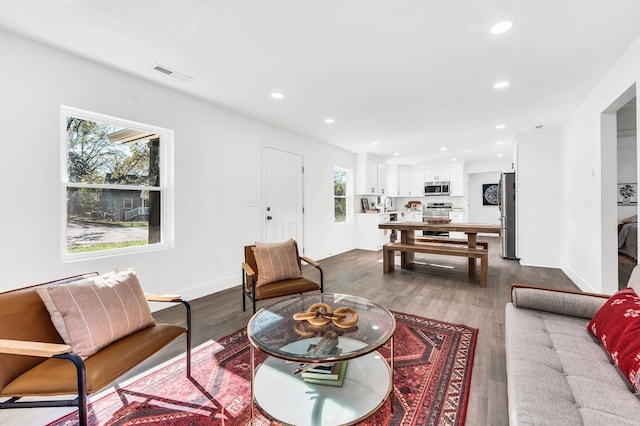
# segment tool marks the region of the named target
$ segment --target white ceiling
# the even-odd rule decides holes
[[[499,152],[510,158],[516,134],[557,129],[640,32],[640,0],[627,0],[199,0],[0,0],[0,27],[61,48],[307,136],[357,152],[371,152],[400,163],[430,163],[495,159]],[[194,79],[185,83],[152,69],[155,62]],[[512,30],[500,36],[489,33],[490,26],[505,19],[513,20]],[[498,91],[491,86],[502,79],[511,81],[511,86]],[[281,91],[286,97],[279,101],[269,97],[272,91]],[[324,124],[325,117],[335,118],[335,124]],[[503,123],[508,127],[499,131],[494,126]]]

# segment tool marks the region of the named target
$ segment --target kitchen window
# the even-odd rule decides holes
[[[61,110],[61,131],[62,151],[61,155],[62,233],[62,260],[72,260],[173,247],[173,131],[157,127],[63,106]]]
[[[352,172],[349,170],[336,167],[334,170],[334,223],[340,223],[347,222],[349,215],[349,205],[348,201],[351,197],[352,176]]]

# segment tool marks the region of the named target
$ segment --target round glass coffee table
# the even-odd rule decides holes
[[[247,332],[251,345],[251,387],[252,399],[267,415],[280,422],[297,425],[333,425],[353,424],[369,416],[383,404],[391,392],[393,380],[393,336],[396,326],[394,315],[383,307],[362,298],[343,294],[325,294],[301,295],[284,300],[257,312],[248,323]],[[305,382],[295,371],[324,363],[339,362],[348,360],[343,385],[337,386]],[[390,340],[390,363],[386,361],[376,350]],[[270,355],[260,366],[255,366],[255,348]],[[346,313],[344,320],[327,312],[322,316],[323,306],[328,306],[333,312]],[[294,319],[304,313],[308,316],[310,307],[312,312],[319,312],[312,320]],[[353,319],[354,310],[357,314],[357,322],[350,326]]]

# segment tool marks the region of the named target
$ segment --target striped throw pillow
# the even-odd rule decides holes
[[[264,243],[256,242],[254,251],[258,270],[258,279],[256,283],[257,287],[265,284],[283,280],[301,278],[302,275],[298,258],[297,246],[294,240],[291,239],[284,242],[278,243]]]
[[[83,279],[64,284],[57,284],[40,287],[37,291],[51,316],[54,326],[65,342],[71,346],[73,352],[85,359],[111,343],[132,333],[155,323],[148,304],[135,272],[129,270],[117,273],[112,273]]]

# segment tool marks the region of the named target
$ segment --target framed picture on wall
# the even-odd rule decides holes
[[[482,184],[482,196],[483,206],[494,206],[498,205],[498,184]]]
[[[637,205],[637,183],[618,183],[617,186],[618,193],[617,198],[618,205]]]

